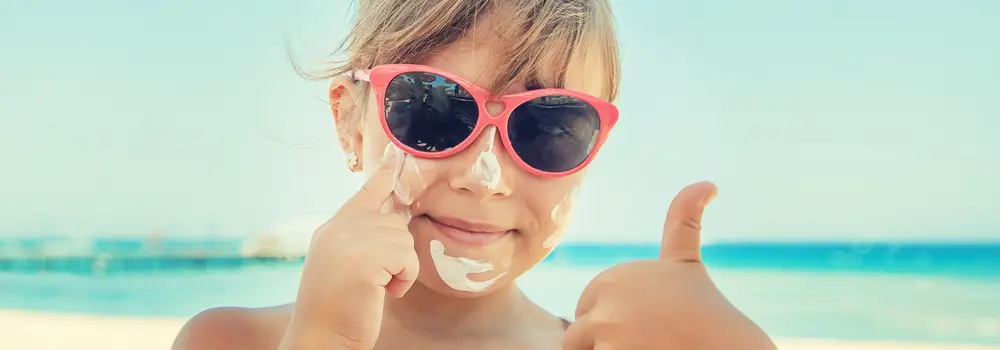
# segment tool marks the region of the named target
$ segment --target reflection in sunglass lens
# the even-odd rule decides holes
[[[593,106],[579,99],[568,96],[544,96],[529,101],[515,108],[508,122],[508,130],[511,146],[520,158],[531,167],[546,172],[562,172],[574,169],[587,159],[595,147],[601,126],[599,115]]]
[[[418,151],[431,152],[445,151],[458,145],[469,137],[478,121],[478,105],[468,91],[453,81],[436,74],[420,72],[402,73],[392,79],[387,87],[384,101],[386,122],[392,135],[406,145]]]

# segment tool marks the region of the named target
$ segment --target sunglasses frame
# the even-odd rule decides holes
[[[415,157],[437,159],[449,157],[463,151],[476,141],[487,126],[494,125],[499,132],[503,146],[511,157],[521,168],[534,175],[542,177],[561,177],[571,175],[585,168],[595,157],[618,119],[618,108],[609,102],[582,92],[565,89],[540,89],[505,95],[495,99],[490,92],[455,74],[428,66],[409,64],[388,64],[376,66],[369,70],[355,71],[355,79],[370,81],[376,96],[381,126],[390,141],[403,150]],[[476,125],[468,137],[456,146],[440,152],[426,152],[415,149],[404,144],[392,134],[387,123],[385,107],[385,95],[389,84],[394,78],[405,73],[428,73],[435,74],[455,82],[467,91],[474,99],[479,109],[479,113]],[[600,127],[594,147],[583,162],[570,170],[559,172],[549,172],[540,170],[529,165],[518,155],[511,145],[508,130],[509,117],[517,107],[533,99],[546,96],[566,96],[576,98],[587,103],[595,109],[600,121]],[[487,103],[500,103],[504,109],[494,117],[487,111]]]

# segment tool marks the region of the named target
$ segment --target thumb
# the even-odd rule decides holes
[[[701,242],[700,236],[701,224],[704,208],[716,197],[717,189],[715,185],[709,182],[699,182],[686,187],[678,193],[669,207],[664,227],[660,256],[660,260],[667,260],[687,262],[701,262],[700,246]]]
[[[343,208],[352,211],[379,211],[387,201],[393,190],[394,181],[398,173],[401,169],[398,164],[402,151],[389,141],[386,147],[381,162],[378,167],[366,181],[360,190],[350,199],[345,204]]]

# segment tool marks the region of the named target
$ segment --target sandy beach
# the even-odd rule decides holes
[[[0,349],[49,350],[73,349],[80,350],[100,349],[106,350],[168,349],[175,335],[185,320],[174,318],[150,318],[116,317],[0,310]],[[842,341],[827,339],[777,339],[780,349],[803,350],[841,350],[846,349],[871,350],[1000,350],[1000,347],[946,344],[920,344],[889,342],[866,342]]]

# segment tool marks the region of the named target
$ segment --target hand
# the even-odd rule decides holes
[[[413,284],[418,275],[419,263],[414,247],[413,239],[407,228],[409,217],[405,210],[394,209],[399,205],[392,198],[395,158],[399,155],[388,148],[380,167],[357,194],[352,198],[329,220],[315,232],[305,262],[292,318],[279,349],[372,349],[378,337],[382,320],[384,300],[386,293],[394,297],[402,297]]]
[[[761,329],[728,302],[712,281],[700,257],[700,224],[704,208],[716,195],[715,186],[710,183],[699,183],[687,187],[679,193],[670,206],[664,228],[659,260],[629,262],[615,266],[599,274],[585,289],[577,306],[575,323],[565,333],[564,350],[635,350],[639,349],[716,350],[739,350],[776,349],[775,345]]]

